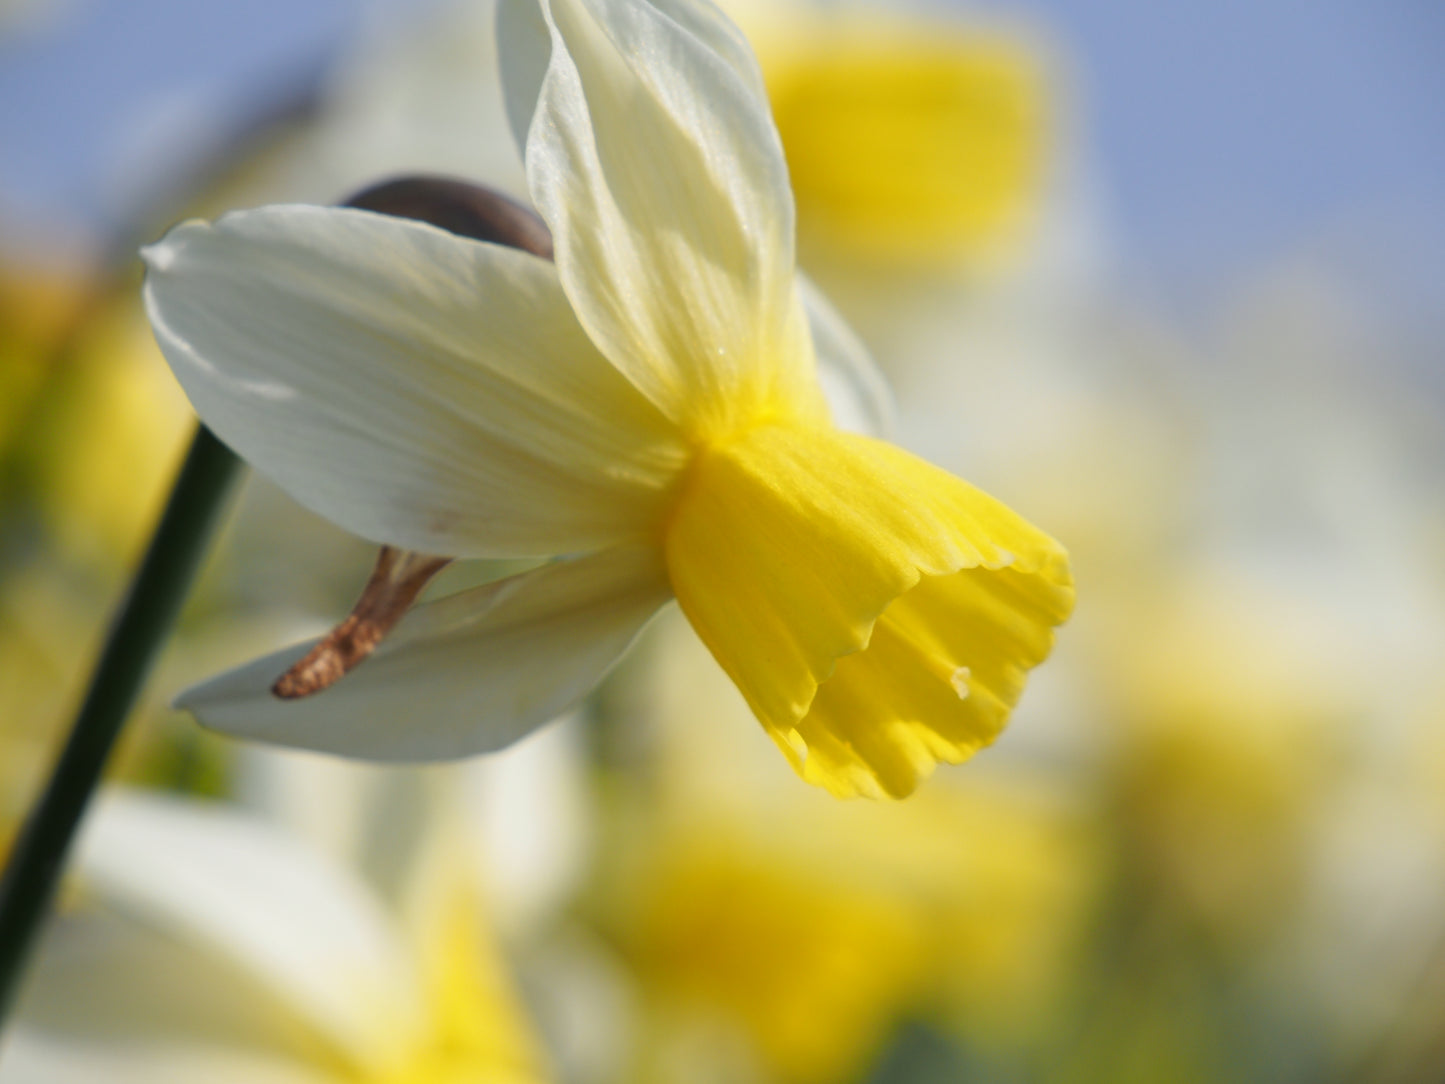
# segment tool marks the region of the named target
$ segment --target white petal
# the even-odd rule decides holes
[[[378,784],[378,776],[391,771],[373,765],[272,746],[250,745],[239,748],[235,759],[233,797],[246,808],[283,827],[291,835],[347,864],[354,861],[370,796]]]
[[[237,736],[386,762],[453,759],[500,749],[567,709],[593,688],[671,593],[657,549],[637,544],[561,561],[415,608],[368,660],[327,690],[299,700],[279,700],[268,691],[274,680],[313,646],[311,642],[278,652],[186,691],[176,702],[208,726]]]
[[[594,343],[668,416],[684,424],[727,427],[738,414],[777,402],[814,404],[813,358],[799,332],[792,285],[794,214],[786,167],[754,60],[736,30],[711,6],[679,0],[540,0],[540,15],[550,35],[550,49],[541,49],[537,8],[523,0],[504,0],[499,28],[503,76],[514,127],[530,120],[525,153],[531,197],[553,231],[560,280]],[[548,67],[539,79],[536,67],[544,56]]]
[[[163,1047],[182,1042],[263,1052],[284,1060],[307,1062],[319,1057],[330,1064],[347,1062],[348,1053],[245,967],[196,936],[192,928],[179,925],[122,900],[124,911],[85,900],[65,908],[47,927],[27,977],[16,1015],[21,1025],[66,1043]]]
[[[302,1065],[223,1047],[207,1048],[199,1045],[178,1043],[164,1046],[142,1046],[121,1042],[92,1044],[63,1041],[19,1027],[0,1052],[0,1084],[199,1084],[337,1084],[338,1076]]]
[[[260,744],[243,746],[237,783],[238,799],[316,849],[325,852],[354,872],[369,891],[392,913],[410,875],[419,840],[431,832],[429,792],[436,787],[440,774],[431,767],[409,769]]]
[[[544,929],[574,892],[587,866],[592,824],[587,796],[589,792],[585,729],[588,721],[583,712],[573,712],[495,755],[474,760],[464,767],[463,801],[477,846],[476,851],[491,912],[499,926],[510,933]]]
[[[659,513],[661,488],[672,479],[683,454],[670,425],[594,348],[572,315],[552,265],[522,252],[461,238],[423,224],[349,209],[283,206],[225,215],[214,224],[185,222],[147,250],[146,304],[161,348],[202,418],[221,438],[305,505],[370,540],[448,556],[548,555],[594,548],[638,534]]]
[[[497,11],[497,39],[507,44],[498,54],[511,132],[521,154],[525,158],[527,139],[551,52],[550,31],[537,0],[499,0]],[[761,71],[743,32],[719,9],[705,0],[653,0],[653,5],[715,52],[759,98],[767,96]]]
[[[887,437],[892,434],[895,422],[895,405],[888,382],[873,360],[871,353],[811,279],[799,272],[797,279],[798,291],[807,314],[818,364],[818,375],[835,421],[840,428],[870,436]]]
[[[85,885],[109,905],[194,939],[239,965],[305,1018],[359,1066],[394,1066],[419,1039],[424,1012],[417,974],[397,934],[377,904],[341,868],[259,821],[212,806],[117,790],[105,795],[83,835],[76,866]]]

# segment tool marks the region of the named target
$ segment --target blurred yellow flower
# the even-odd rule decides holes
[[[76,871],[89,897],[61,917],[43,949],[3,1065],[4,1079],[147,1084],[180,1084],[197,1080],[302,1084],[536,1084],[547,1076],[482,920],[478,898],[466,875],[468,852],[442,821],[385,882],[369,881],[254,816],[188,801],[123,791],[104,796],[82,846]]]
[[[814,1082],[851,1080],[877,1056],[902,1020],[921,1016],[984,1047],[1007,1048],[1042,1032],[1058,999],[1081,924],[1093,853],[1060,807],[1026,788],[994,783],[965,796],[939,786],[898,807],[853,806],[772,808],[766,820],[714,809],[692,817],[666,808],[649,812],[662,824],[628,823],[634,840],[618,843],[623,855],[606,885],[607,921],[629,956],[660,1034],[687,1035],[691,1019],[729,1024],[751,1042],[768,1079]]]
[[[92,270],[50,268],[37,261],[0,268],[0,839],[32,797],[67,712],[104,612],[100,601],[138,551],[141,536],[153,520],[189,411],[152,340],[134,296],[110,294]]]
[[[655,625],[644,642],[645,664],[621,674],[622,713],[640,713],[649,733],[649,771],[611,794],[608,841],[594,898],[600,923],[622,950],[639,982],[647,1020],[640,1059],[659,1080],[673,1079],[667,1067],[688,1058],[713,1064],[730,1052],[738,1065],[729,1072],[685,1079],[821,1081],[856,1080],[906,1018],[921,1017],[983,1049],[1020,1049],[1046,1029],[1075,958],[1085,915],[1100,871],[1099,850],[1081,810],[1052,774],[987,772],[962,789],[936,784],[902,804],[839,803],[793,786],[761,737],[737,725],[749,709],[680,620]]]
[[[794,3],[757,10],[743,23],[755,36],[797,200],[803,239],[824,251],[888,264],[989,266],[1011,256],[1023,241],[1043,193],[1049,146],[1052,138],[1048,82],[1042,52],[1021,35],[974,29],[951,19],[885,10],[882,5],[837,9]]]
[[[7,568],[3,592],[0,596],[0,840],[6,841],[34,795],[53,751],[66,711],[71,708],[71,690],[82,675],[85,657],[76,647],[93,634],[91,597],[53,562],[39,562],[22,570]]]
[[[280,700],[269,689],[313,644],[279,653],[186,693],[180,702],[209,724],[236,734],[382,760],[439,759],[498,749],[589,691],[656,611],[673,596],[800,776],[839,795],[907,795],[938,761],[959,762],[993,740],[1074,601],[1066,554],[1058,544],[987,495],[893,446],[837,429],[819,383],[819,355],[843,373],[870,373],[856,341],[822,298],[794,273],[793,198],[756,62],[737,29],[704,4],[519,0],[500,5],[502,79],[533,197],[555,240],[557,262],[357,210],[278,206],[180,225],[148,251],[147,306],[164,353],[208,426],[303,503],[361,536],[402,550],[459,557],[564,557],[526,573],[414,610],[368,662],[334,686],[307,698]]]
[[[1099,661],[1118,705],[1112,768],[1116,799],[1131,843],[1139,848],[1150,878],[1195,915],[1245,944],[1294,914],[1308,883],[1309,841],[1344,760],[1343,734],[1369,712],[1372,695],[1355,659],[1359,647],[1313,599],[1295,598],[1278,587],[1222,570],[1180,568],[1127,611],[1131,616]],[[1143,624],[1154,631],[1146,644],[1132,631]]]
[[[77,559],[99,566],[133,561],[162,504],[164,492],[191,424],[185,401],[148,332],[144,316],[128,295],[97,306],[76,336],[67,360],[65,392],[53,406],[35,447],[37,480],[44,495],[43,514],[59,545]]]
[[[631,893],[618,917],[624,922],[630,956],[663,1027],[685,1036],[689,1030],[685,1015],[711,1014],[740,1028],[756,1043],[758,1056],[777,1078],[792,1081],[840,1081],[878,1051],[897,1010],[916,996],[934,949],[914,908],[890,886],[848,884],[799,872],[796,853],[769,853],[757,840],[737,839],[724,824],[658,839],[651,866],[628,870]]]
[[[55,353],[76,321],[81,317],[91,297],[91,284],[83,272],[72,269],[52,269],[29,264],[11,255],[0,264],[0,453],[7,453],[35,393],[46,378]]]

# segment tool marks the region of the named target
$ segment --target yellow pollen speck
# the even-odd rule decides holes
[[[950,679],[950,683],[960,699],[966,699],[970,693],[968,682],[971,676],[971,668],[964,666],[959,666],[953,672]]]

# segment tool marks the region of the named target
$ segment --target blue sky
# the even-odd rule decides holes
[[[989,10],[1030,12],[1050,27],[1080,75],[1085,129],[1104,177],[1120,249],[1132,263],[1179,282],[1228,274],[1324,236],[1365,232],[1426,248],[1421,231],[1433,223],[1438,240],[1445,190],[1445,7],[1436,0],[1225,0],[1168,3],[1146,0],[1018,0]],[[361,15],[357,0],[248,0],[247,4],[190,0],[59,0],[47,21],[0,42],[0,210],[12,221],[71,219],[102,228],[117,209],[115,163],[139,147],[162,146],[168,130],[223,131],[227,117],[320,65]],[[371,7],[402,8],[402,0],[371,0]]]

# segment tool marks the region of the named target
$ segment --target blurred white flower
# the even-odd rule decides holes
[[[373,864],[371,880],[252,816],[211,805],[123,791],[105,794],[83,838],[76,869],[87,897],[61,916],[45,942],[0,1069],[5,1084],[223,1081],[396,1084],[525,1084],[547,1078],[487,931],[454,824],[430,816],[431,831],[412,835],[408,852]]]
[[[235,782],[238,800],[330,855],[348,864],[368,866],[377,838],[397,837],[398,825],[415,823],[418,810],[438,801],[451,802],[462,830],[454,861],[463,862],[485,890],[489,913],[500,933],[510,941],[549,927],[557,918],[590,856],[591,834],[585,798],[581,713],[570,713],[494,755],[460,764],[404,769],[268,746],[248,747],[238,761]]]

